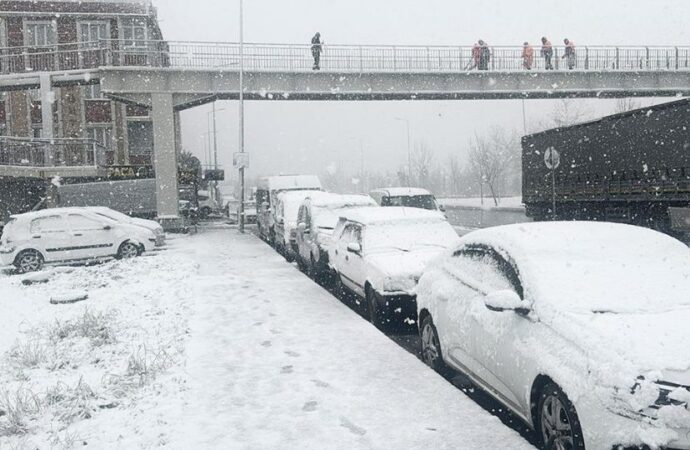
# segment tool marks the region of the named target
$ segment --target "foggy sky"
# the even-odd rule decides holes
[[[326,44],[371,44],[470,45],[481,37],[491,45],[521,45],[526,39],[536,45],[542,35],[548,35],[556,45],[566,36],[579,45],[690,45],[690,30],[686,22],[690,14],[690,2],[686,0],[584,0],[572,1],[508,0],[461,1],[455,0],[349,0],[345,1],[313,0],[245,0],[245,38],[247,42],[307,44],[314,33],[319,30]],[[367,170],[397,170],[407,160],[407,140],[404,122],[396,121],[396,117],[410,119],[413,141],[424,141],[435,150],[437,162],[442,162],[452,151],[462,155],[469,138],[493,127],[501,127],[523,133],[522,105],[520,101],[308,102],[247,102],[246,107],[246,149],[251,155],[250,175],[298,172],[321,172],[329,165],[352,173],[360,171],[360,144],[364,151],[364,165]],[[234,42],[238,40],[238,0],[155,0],[165,39],[179,41],[213,41]],[[237,102],[218,102],[218,137],[221,165],[231,164],[231,154],[237,150]],[[209,104],[183,113],[183,145],[204,161]],[[549,119],[554,101],[532,100],[526,102],[528,128],[534,129]],[[611,114],[615,105],[613,100],[578,100],[595,115]]]

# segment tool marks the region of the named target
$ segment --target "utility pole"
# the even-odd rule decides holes
[[[212,104],[213,108],[212,112],[213,116],[213,133],[214,139],[213,143],[214,161],[213,165],[215,170],[218,170],[218,159],[217,136],[217,132],[216,109],[216,100]]]
[[[239,0],[240,16],[240,26],[239,30],[240,38],[240,61],[239,84],[239,149],[240,153],[245,153],[244,130],[244,56],[243,15],[243,0]],[[241,191],[240,195],[239,228],[240,233],[245,233],[245,168],[242,160],[241,162],[240,169],[240,177]]]

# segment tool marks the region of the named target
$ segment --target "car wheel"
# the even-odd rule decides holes
[[[566,395],[558,386],[552,383],[548,383],[541,392],[538,405],[538,413],[537,430],[542,440],[543,448],[547,450],[573,450],[585,448],[581,427],[575,408]]]
[[[382,312],[377,300],[376,295],[371,288],[367,286],[365,289],[365,302],[367,309],[369,320],[377,329],[383,330],[385,324]]]
[[[20,273],[24,273],[35,272],[41,270],[44,264],[44,260],[42,256],[38,251],[34,250],[25,250],[20,253],[16,258],[14,264],[16,268]]]
[[[430,315],[427,315],[422,322],[420,329],[421,353],[423,362],[439,374],[446,375],[450,374],[450,369],[444,362],[437,330]]]
[[[133,242],[129,241],[125,241],[127,242],[122,243],[118,251],[117,255],[117,259],[131,259],[137,257],[142,253],[140,247]]]

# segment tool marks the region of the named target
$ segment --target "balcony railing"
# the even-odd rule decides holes
[[[51,140],[22,138],[0,137],[0,166],[39,167],[104,167],[106,162],[105,154],[107,149],[99,142],[89,139],[55,139]]]
[[[125,66],[168,67],[182,69],[239,70],[240,46],[235,43],[216,43],[104,40],[95,42],[62,44],[44,47],[17,47],[0,49],[0,72],[7,74],[40,71],[58,71],[76,69],[90,69],[105,66]],[[372,46],[328,45],[323,48],[320,70],[334,72],[438,72],[447,73],[477,70],[471,46]],[[572,67],[578,71],[690,71],[690,46],[681,47],[627,46],[617,47],[595,46],[576,47]],[[246,71],[311,71],[314,63],[310,45],[246,44],[244,48],[244,60]],[[487,70],[512,72],[525,71],[521,47],[489,47],[490,55],[486,65]],[[569,71],[569,65],[563,57],[565,48],[554,46],[553,69],[557,71]],[[545,70],[545,59],[540,56],[539,47],[535,47],[532,70],[539,71]]]

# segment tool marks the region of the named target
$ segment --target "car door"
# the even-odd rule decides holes
[[[87,259],[108,256],[112,255],[116,253],[115,244],[115,234],[112,228],[117,225],[111,222],[107,223],[91,216],[75,213],[71,213],[67,215],[67,220],[74,242],[74,253],[77,259]]]
[[[343,282],[352,290],[360,296],[364,296],[365,274],[364,268],[365,264],[364,254],[362,246],[362,227],[358,224],[351,223],[347,225],[343,237],[339,242],[339,252],[342,260],[340,271]],[[358,244],[363,251],[356,253],[351,251],[347,248],[351,244]]]
[[[522,297],[523,291],[516,269],[492,248],[484,248],[479,253],[478,262],[481,266],[481,283],[484,291],[479,297],[479,302],[472,311],[470,328],[473,334],[473,353],[481,365],[479,375],[493,393],[515,409],[524,410],[525,381],[521,375],[526,372],[520,368],[520,360],[523,346],[520,345],[536,325],[527,318],[514,312],[497,312],[489,310],[484,303],[486,294],[504,290],[512,290]]]
[[[481,262],[481,257],[474,249],[466,248],[455,253],[451,259],[446,261],[441,270],[451,276],[440,276],[435,289],[439,296],[437,300],[438,311],[434,319],[444,351],[451,364],[461,371],[473,377],[479,377],[483,371],[483,364],[478,360],[476,348],[476,330],[479,325],[475,317],[484,307],[483,298],[480,290],[483,268]]]
[[[46,262],[64,261],[74,259],[73,254],[73,239],[71,235],[66,221],[63,216],[59,214],[55,214],[33,220],[30,225],[30,234],[33,247],[42,252]]]

